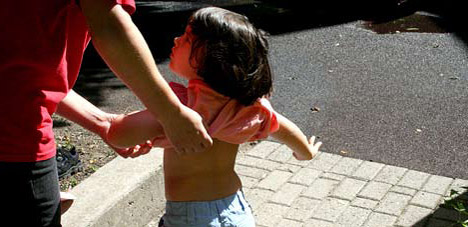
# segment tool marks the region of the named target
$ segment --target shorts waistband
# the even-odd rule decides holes
[[[166,201],[166,215],[180,215],[188,217],[186,218],[205,216],[211,216],[220,214],[224,211],[231,210],[251,210],[246,200],[243,192],[240,190],[234,194],[224,198],[215,200],[207,201],[190,201],[186,202],[172,201]]]

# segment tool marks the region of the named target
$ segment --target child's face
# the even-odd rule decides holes
[[[170,62],[169,66],[172,71],[178,75],[187,79],[191,79],[198,78],[195,68],[191,65],[195,65],[195,63],[190,61],[192,41],[193,36],[191,32],[191,27],[187,26],[184,34],[182,36],[174,38],[174,45],[170,57]]]

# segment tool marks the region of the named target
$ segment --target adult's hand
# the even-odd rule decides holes
[[[199,114],[191,109],[185,106],[181,105],[181,113],[179,118],[175,116],[172,118],[160,121],[162,125],[163,123],[164,130],[167,137],[173,146],[179,154],[189,154],[195,152],[201,152],[206,150],[211,146],[213,142],[211,138],[207,132],[201,118]]]

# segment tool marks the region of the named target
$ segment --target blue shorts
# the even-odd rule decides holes
[[[210,201],[184,202],[176,202],[166,201],[166,212],[161,219],[159,226],[168,227],[255,227],[254,217],[253,216],[249,205],[246,200],[242,191],[238,191],[237,193],[222,199]]]

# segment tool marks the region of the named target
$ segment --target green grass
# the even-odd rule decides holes
[[[448,209],[455,210],[458,214],[458,218],[454,224],[453,223],[452,227],[468,227],[468,199],[467,197],[468,191],[467,191],[463,194],[457,191],[452,189],[449,196],[444,202],[445,203],[441,205]],[[461,187],[464,189],[468,190],[468,187]]]

